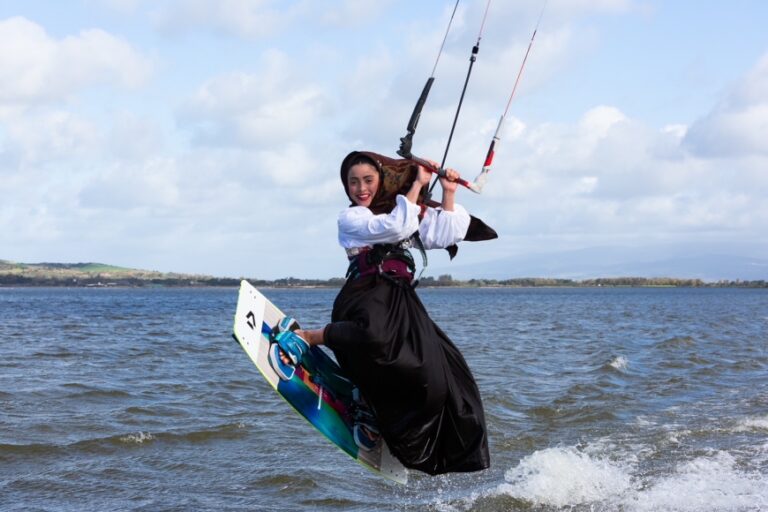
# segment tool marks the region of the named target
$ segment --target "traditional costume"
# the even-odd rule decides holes
[[[351,205],[338,216],[339,243],[347,252],[350,262],[347,280],[334,303],[331,322],[324,330],[325,345],[333,351],[340,365],[358,387],[376,416],[380,431],[394,455],[406,466],[431,474],[474,471],[489,467],[487,432],[479,390],[461,353],[444,332],[432,321],[412,286],[415,266],[408,248],[414,246],[421,249],[448,248],[455,254],[455,244],[462,240],[494,238],[496,233],[457,204],[453,211],[410,203],[403,194],[413,183],[417,167],[410,160],[395,160],[368,152],[352,152],[342,164],[341,179],[347,189],[346,175],[353,162],[363,159],[377,168],[381,177],[379,190],[369,208]]]

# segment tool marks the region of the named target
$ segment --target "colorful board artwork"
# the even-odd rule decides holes
[[[313,346],[296,368],[295,374],[288,380],[281,380],[268,361],[268,352],[272,330],[285,315],[251,284],[243,280],[240,287],[234,325],[234,336],[271,387],[317,430],[344,452],[364,466],[391,480],[401,483],[407,483],[407,471],[391,453],[382,439],[371,451],[360,450],[353,439],[351,418],[353,385],[336,363],[323,348]]]

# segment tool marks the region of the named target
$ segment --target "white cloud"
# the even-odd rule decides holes
[[[735,157],[753,154],[768,155],[768,53],[765,53],[753,68],[728,94],[711,112],[693,124],[688,131],[685,141],[687,147],[696,154],[707,157]]]
[[[40,109],[16,108],[0,112],[0,126],[4,132],[4,143],[6,156],[11,156],[16,164],[23,168],[30,165],[36,165],[79,157],[93,156],[93,152],[98,152],[102,139],[99,127],[88,120],[68,111],[59,109]],[[10,171],[11,167],[5,168]]]
[[[180,196],[178,188],[179,174],[175,161],[169,158],[156,158],[137,165],[125,165],[117,163],[88,182],[79,194],[80,205],[85,209],[129,210],[147,208],[178,208]]]
[[[386,49],[379,49],[375,55],[370,55],[358,61],[350,70],[347,77],[341,85],[345,90],[345,100],[349,103],[374,104],[379,101],[388,100],[391,93],[392,78],[396,71],[397,64]]]
[[[280,185],[306,186],[313,188],[313,174],[317,172],[314,160],[307,150],[302,145],[295,143],[290,143],[276,150],[266,150],[259,153],[257,164],[260,171],[269,175],[273,183]]]
[[[50,36],[43,27],[23,17],[14,17],[0,21],[0,103],[34,103],[61,100],[85,87],[97,84],[112,84],[131,87],[139,85],[147,79],[152,67],[150,60],[142,55],[127,42],[99,29],[84,30],[77,35],[56,39]]]
[[[586,136],[596,140],[606,136],[614,125],[627,120],[626,116],[617,108],[609,106],[599,106],[591,109],[585,113],[580,122],[580,127]]]
[[[700,233],[722,236],[735,232],[761,232],[768,219],[768,205],[763,199],[768,192],[768,179],[763,171],[768,161],[765,157],[723,159],[691,154],[685,148],[686,126],[671,125],[656,129],[630,118],[616,107],[600,106],[587,111],[576,125],[543,123],[510,133],[502,140],[503,158],[497,160],[484,196],[494,207],[489,221],[503,233],[566,238],[577,235],[583,237],[582,244],[607,243],[630,236],[639,240],[650,237]]]
[[[167,135],[155,118],[142,115],[128,111],[119,111],[110,119],[112,125],[109,130],[107,153],[117,159],[127,161],[141,161],[159,155],[168,150],[166,139]]]
[[[197,143],[217,145],[239,145],[250,147],[271,146],[278,142],[305,136],[317,119],[328,107],[328,101],[322,89],[306,80],[286,56],[278,52],[268,52],[264,59],[263,70],[260,74],[240,72],[235,72],[212,78],[202,85],[195,94],[181,105],[178,116],[180,122],[191,126]]]

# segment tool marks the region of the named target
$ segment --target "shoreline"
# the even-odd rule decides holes
[[[23,288],[42,287],[97,288],[170,288],[185,288],[238,287],[243,279],[260,288],[300,289],[323,288],[340,289],[346,280],[340,277],[325,279],[303,279],[292,277],[273,279],[261,279],[253,277],[224,277],[139,270],[95,263],[78,263],[74,264],[52,263],[24,264],[0,260],[0,289],[12,287]],[[573,279],[542,277],[521,277],[505,279],[488,279],[476,278],[465,280],[454,279],[448,274],[436,278],[431,276],[423,277],[418,283],[418,288],[589,288],[618,287],[671,288],[768,288],[768,280],[730,280],[706,281],[696,278],[681,278],[665,276],[648,277],[630,276],[601,277],[577,280]]]
[[[768,283],[761,281],[748,281],[732,282],[728,281],[696,284],[670,284],[666,285],[652,284],[596,284],[577,282],[559,285],[545,284],[538,285],[532,284],[468,284],[464,282],[456,282],[438,285],[420,284],[417,289],[443,289],[447,290],[466,289],[581,289],[585,288],[604,289],[629,288],[662,289],[697,288],[706,289],[728,288],[739,289],[761,289],[768,288]],[[0,275],[0,290],[9,289],[57,288],[62,289],[212,289],[237,289],[240,285],[240,279],[235,283],[199,283],[189,284],[167,283],[115,283],[93,284],[75,284],[67,282],[58,283],[47,281],[43,282],[3,283]],[[260,280],[253,280],[245,278],[252,284],[261,289],[303,290],[322,289],[340,289],[341,285],[329,284],[325,285],[277,284],[268,284]]]

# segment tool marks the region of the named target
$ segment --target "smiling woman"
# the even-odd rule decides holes
[[[354,424],[355,440],[361,449],[374,446],[380,434],[404,466],[431,474],[477,471],[490,466],[483,404],[476,383],[460,351],[430,317],[414,289],[415,264],[408,248],[414,246],[423,250],[451,246],[466,238],[472,219],[465,209],[454,202],[459,174],[450,168],[440,180],[443,190],[442,204],[436,208],[423,205],[422,189],[429,184],[431,175],[425,168],[407,160],[399,161],[405,172],[385,175],[382,156],[367,152],[351,152],[341,164],[341,180],[352,204],[338,215],[338,238],[349,259],[347,281],[335,300],[330,323],[321,329],[288,331],[273,350],[283,349],[283,358],[274,353],[271,359],[279,374],[291,375],[290,364],[299,364],[310,345],[324,344],[332,349],[340,366],[359,390],[365,404],[375,414],[375,422],[362,416]]]
[[[370,206],[372,200],[378,190],[380,181],[379,174],[374,166],[362,159],[361,161],[351,166],[348,173],[347,186],[347,192],[351,199],[359,206],[367,207]]]

